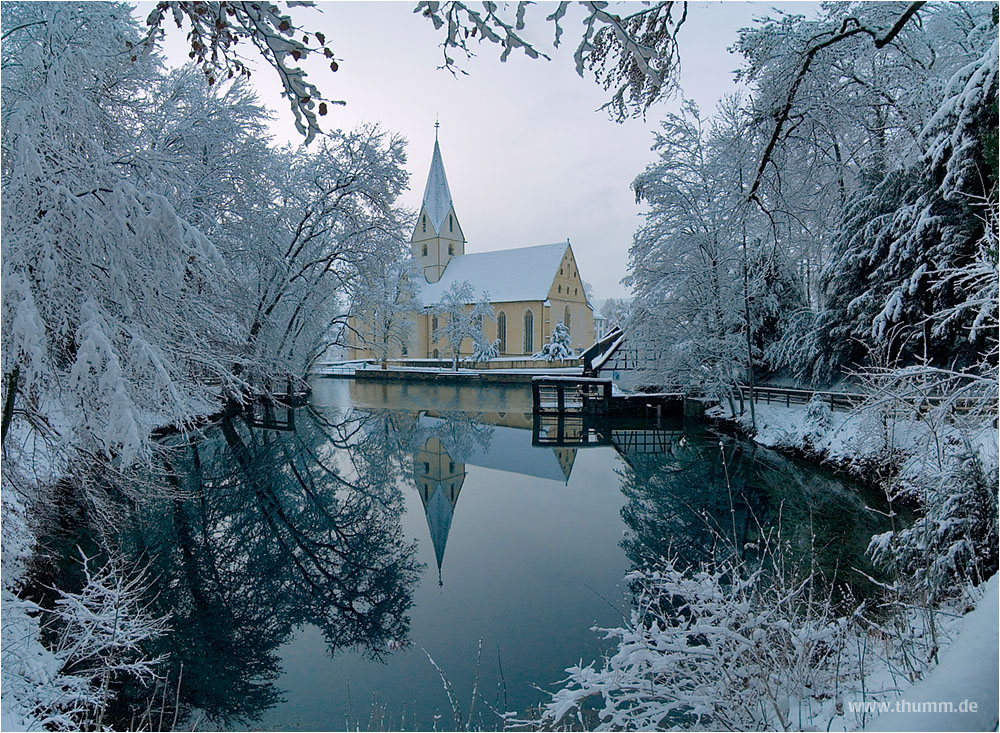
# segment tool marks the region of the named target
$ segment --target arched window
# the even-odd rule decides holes
[[[439,351],[436,347],[433,351],[433,357],[434,359],[438,359],[439,357]]]
[[[453,244],[449,242],[448,247],[448,253],[450,256],[454,254]]]
[[[438,327],[439,327],[438,318],[436,315],[432,316],[431,324],[432,338],[433,336],[433,332],[437,331]]]
[[[558,292],[561,293],[562,291],[561,283],[558,287]]]
[[[529,354],[533,353],[533,314],[531,310],[527,310],[524,315],[523,326],[524,326],[523,333],[524,337],[523,342],[523,350],[525,354]]]
[[[506,316],[504,312],[500,311],[497,316],[497,337],[499,341],[499,353],[504,354],[506,353]]]
[[[425,243],[422,247],[422,256],[427,256],[428,254],[428,248],[426,244]]]
[[[453,231],[453,219],[451,214],[449,214],[449,232]]]
[[[570,310],[568,306],[566,306],[564,311],[564,315],[563,322],[567,329],[570,330],[571,328],[570,320],[571,316]]]

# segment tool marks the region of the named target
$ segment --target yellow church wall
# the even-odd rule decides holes
[[[577,349],[585,349],[595,342],[594,334],[593,309],[587,302],[584,284],[580,275],[571,246],[566,249],[561,265],[552,284],[549,294],[552,327],[559,321],[565,321],[565,312],[568,307],[570,314],[570,322],[569,326],[572,346]]]

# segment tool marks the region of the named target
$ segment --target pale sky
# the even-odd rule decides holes
[[[658,118],[679,106],[679,98],[653,106],[644,120],[615,124],[599,108],[609,97],[591,78],[578,78],[571,58],[581,25],[568,17],[561,49],[553,51],[551,25],[544,22],[550,2],[529,8],[526,36],[553,59],[530,60],[514,51],[506,63],[499,62],[499,46],[482,43],[474,59],[457,58],[468,76],[457,76],[438,68],[442,64],[441,36],[427,19],[413,13],[414,2],[320,2],[318,9],[293,9],[292,15],[306,30],[322,30],[340,65],[336,75],[320,63],[310,76],[327,98],[346,100],[347,107],[334,106],[321,121],[328,126],[348,129],[364,122],[376,122],[407,137],[410,187],[402,202],[415,211],[419,208],[433,147],[435,118],[440,120],[440,144],[455,207],[470,253],[570,240],[584,281],[593,284],[595,301],[628,295],[620,280],[626,274],[629,246],[641,217],[628,184],[654,159],[649,149]],[[810,3],[692,2],[680,37],[683,95],[696,101],[706,115],[723,95],[736,90],[732,74],[740,60],[727,52],[739,29],[776,8],[809,15],[816,6]],[[271,129],[277,141],[299,142],[289,109],[279,96],[276,76],[262,67],[251,78],[263,101],[277,113]],[[183,62],[183,34],[168,24],[166,48],[170,62]],[[142,3],[138,14],[144,16],[151,5]]]

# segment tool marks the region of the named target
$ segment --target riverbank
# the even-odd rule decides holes
[[[936,597],[948,598],[927,608],[912,608],[900,612],[900,620],[909,633],[934,637],[924,667],[905,677],[893,672],[889,654],[865,681],[866,695],[854,704],[870,706],[861,713],[866,730],[995,730],[998,722],[997,655],[998,578],[969,578],[980,582],[974,587],[966,581],[949,594],[931,586],[947,577],[953,580],[954,567],[940,567],[935,556],[942,548],[969,554],[968,539],[946,534],[948,523],[960,523],[964,518],[948,515],[948,506],[962,503],[963,494],[975,492],[976,486],[961,483],[965,475],[955,468],[974,464],[996,491],[998,430],[986,421],[964,423],[915,411],[907,418],[864,409],[837,413],[816,404],[787,406],[755,404],[755,422],[748,411],[734,416],[722,406],[711,409],[707,416],[731,425],[761,445],[830,465],[886,492],[888,499],[908,501],[918,506],[925,535],[918,538],[930,578],[915,582],[913,577],[898,579],[889,590],[898,591],[903,583]],[[883,559],[906,550],[907,530],[874,536],[868,552]],[[976,713],[968,710],[968,702],[976,702]],[[992,512],[997,505],[993,493]]]

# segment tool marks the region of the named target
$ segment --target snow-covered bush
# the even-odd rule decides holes
[[[602,630],[609,639],[617,639],[617,650],[599,666],[593,664],[568,668],[569,677],[544,708],[542,725],[556,725],[574,711],[581,725],[592,698],[597,698],[598,730],[656,729],[664,726],[713,730],[802,729],[824,722],[837,713],[837,696],[847,681],[859,675],[848,654],[856,627],[851,618],[838,616],[828,595],[817,593],[817,577],[795,577],[780,562],[764,569],[735,558],[683,570],[674,560],[665,560],[656,568],[632,572],[626,577],[637,590],[636,602],[626,626]]]
[[[946,452],[942,467],[920,454],[908,463],[893,486],[897,496],[918,500],[921,514],[910,527],[878,535],[872,539],[869,551],[877,562],[895,568],[900,575],[901,590],[917,593],[920,601],[930,604],[957,593],[968,583],[979,584],[996,572],[998,563],[997,490],[997,472],[995,458],[985,457],[951,435],[942,440]]]
[[[500,341],[496,338],[492,343],[485,339],[479,339],[476,344],[476,349],[472,355],[467,359],[474,363],[494,359],[499,356],[499,347]]]
[[[807,446],[818,446],[826,436],[832,425],[832,410],[819,394],[814,394],[807,406],[804,428],[803,439]]]
[[[24,723],[46,729],[76,730],[93,725],[112,696],[111,684],[129,679],[148,685],[158,679],[157,668],[164,658],[147,656],[145,645],[166,633],[168,617],[154,615],[145,596],[149,580],[144,570],[128,571],[113,560],[95,571],[92,567],[92,559],[81,552],[84,585],[79,593],[57,590],[58,597],[51,610],[4,592],[3,657],[4,674],[3,703]]]
[[[574,354],[571,344],[571,338],[569,330],[562,321],[558,321],[554,328],[549,343],[545,344],[540,351],[534,354],[532,358],[540,359],[543,358],[549,361],[574,358]]]

